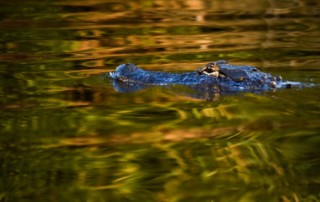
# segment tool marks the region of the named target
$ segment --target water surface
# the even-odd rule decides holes
[[[199,0],[173,1],[152,0],[148,1],[110,1],[102,0],[80,1],[65,0],[53,1],[14,1],[0,2],[0,201],[315,201],[320,200],[319,150],[320,108],[319,87],[299,89],[286,89],[257,93],[240,93],[228,95],[217,95],[211,100],[191,98],[180,88],[169,89],[158,87],[147,88],[137,92],[121,93],[115,91],[105,75],[121,63],[134,63],[146,69],[177,72],[194,70],[210,61],[223,59],[235,64],[255,65],[264,71],[279,75],[288,80],[312,83],[320,83],[320,25],[319,21],[320,5],[318,1],[216,1]]]

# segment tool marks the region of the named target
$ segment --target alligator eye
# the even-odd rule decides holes
[[[271,88],[276,88],[277,86],[276,82],[275,81],[271,81],[269,84]]]

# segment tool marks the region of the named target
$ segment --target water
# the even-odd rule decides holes
[[[280,75],[289,80],[312,83],[320,83],[320,66],[319,47],[320,25],[319,21],[320,5],[318,1],[208,1],[204,0],[174,1],[151,0],[147,1],[107,1],[103,0],[81,1],[64,0],[56,1],[13,1],[0,2],[0,201],[316,201],[320,201],[319,115],[320,108],[319,87],[299,89],[285,89],[259,93],[243,93],[215,96],[211,101],[194,98],[182,93],[184,89],[153,87],[130,93],[117,93],[104,75],[122,63],[134,63],[146,69],[166,71],[192,71],[210,61],[223,59],[235,64],[255,65],[264,71]]]

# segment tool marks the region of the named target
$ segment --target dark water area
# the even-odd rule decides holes
[[[149,0],[118,1],[96,0],[20,1],[0,1],[0,201],[171,201],[284,201],[320,201],[320,195],[320,98],[320,87],[281,89],[258,93],[242,92],[226,95],[216,95],[212,100],[200,99],[189,96],[183,88],[152,87],[129,93],[119,93],[113,88],[112,82],[104,76],[122,63],[134,63],[146,69],[177,72],[192,71],[213,60],[226,60],[233,64],[244,64],[258,67],[263,71],[279,75],[288,80],[320,84],[320,2],[315,0],[275,1],[232,0],[224,1],[190,0],[183,1]]]

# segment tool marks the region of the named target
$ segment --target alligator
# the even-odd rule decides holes
[[[301,87],[305,85],[304,83],[283,80],[281,76],[276,76],[263,72],[256,67],[244,65],[234,65],[222,60],[211,62],[193,72],[175,73],[144,70],[133,64],[122,64],[117,67],[114,72],[109,72],[108,74],[113,80],[113,86],[115,90],[122,92],[135,91],[151,85],[161,86],[176,85],[181,85],[190,87],[195,90],[204,93],[211,91],[215,93],[245,91],[256,92],[269,90],[279,88],[290,88],[294,86]]]

